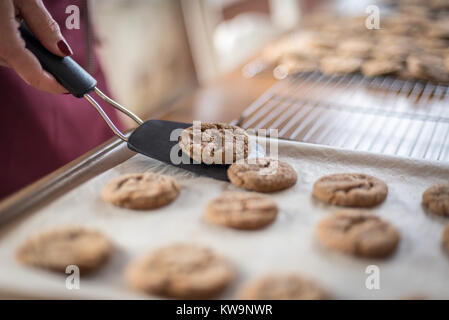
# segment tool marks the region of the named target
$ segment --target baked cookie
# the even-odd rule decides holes
[[[361,67],[363,60],[359,58],[349,57],[332,56],[328,56],[321,59],[320,64],[320,71],[325,74],[336,75],[353,73],[359,71]]]
[[[349,39],[340,43],[336,50],[337,55],[346,57],[367,58],[370,54],[370,53],[373,48],[373,43],[365,39]]]
[[[423,34],[425,31],[426,20],[421,17],[414,17],[407,14],[402,14],[400,15],[396,15],[388,20],[385,26],[387,30],[394,34],[406,36],[411,36],[415,37]]]
[[[322,33],[318,34],[312,32],[307,34],[302,44],[302,52],[307,55],[310,59],[315,59],[327,56],[335,53],[336,41]]]
[[[149,172],[145,173],[128,174],[117,177],[106,184],[102,191],[102,198],[107,202],[120,207],[139,210],[152,209],[167,205],[173,201],[179,194],[180,188],[176,181],[170,177]]]
[[[411,74],[407,68],[401,68],[401,70],[396,73],[397,77],[401,79],[408,80],[412,80],[416,78]]]
[[[321,48],[329,50],[331,50],[335,48],[337,44],[337,41],[331,37],[326,35],[325,33],[319,33],[311,31],[307,32],[306,33],[305,42],[307,46],[307,48]]]
[[[67,266],[72,265],[77,265],[81,273],[88,273],[98,268],[104,264],[112,253],[113,247],[110,241],[100,232],[77,227],[67,227],[60,229],[45,232],[30,238],[20,246],[15,257],[22,263],[28,265],[62,272],[66,271]]]
[[[230,180],[236,186],[249,190],[260,192],[272,192],[282,190],[293,186],[297,180],[297,176],[296,172],[292,166],[285,162],[268,158],[257,158],[235,163],[229,167],[227,173]]]
[[[429,50],[434,50],[443,49],[447,48],[447,44],[446,41],[439,39],[433,39],[426,37],[417,37],[413,39],[418,48],[424,50],[424,51]]]
[[[276,78],[282,79],[289,75],[305,72],[311,72],[317,70],[319,67],[319,62],[316,60],[308,58],[287,57],[282,59],[280,64],[274,69],[273,73]]]
[[[183,131],[179,139],[179,144],[183,152],[196,161],[201,163],[210,164],[230,164],[242,159],[247,159],[249,152],[249,138],[245,131],[239,127],[222,123],[211,122],[213,123],[202,122],[197,125],[194,121],[194,126],[188,128]]]
[[[384,60],[395,61],[397,65],[405,61],[411,50],[408,46],[395,44],[391,44],[385,43],[387,44],[380,43],[377,49],[371,52],[371,58],[377,61],[377,60],[386,61]]]
[[[256,229],[264,227],[273,222],[278,214],[278,208],[275,202],[265,195],[255,193],[243,192],[226,192],[209,202],[205,209],[205,218],[209,221],[216,224],[238,229]]]
[[[449,2],[446,0],[430,0],[425,2],[427,3],[425,4],[429,4],[430,7],[435,10],[441,11],[449,9]]]
[[[318,300],[327,299],[327,295],[324,290],[312,281],[296,274],[285,274],[283,275],[269,275],[251,282],[244,286],[238,295],[238,299],[249,300]]]
[[[449,72],[445,68],[444,61],[442,57],[435,56],[431,55],[420,54],[412,54],[407,59],[407,67],[410,73],[415,77],[421,79],[434,81],[441,82],[449,82]]]
[[[444,229],[442,235],[442,246],[445,251],[449,254],[449,223]]]
[[[388,192],[388,187],[384,182],[374,177],[365,174],[351,173],[346,174],[334,174],[323,177],[316,181],[313,188],[313,195],[317,198],[329,204],[352,207],[372,207],[377,205],[384,201]]]
[[[235,276],[234,270],[227,260],[215,254],[212,250],[194,245],[182,244],[174,244],[157,250],[150,255],[136,261],[125,271],[125,276],[130,286],[138,290],[158,295],[175,298],[186,299],[197,299],[210,298],[215,296],[225,289]]]
[[[429,188],[423,193],[422,198],[422,203],[427,207],[433,212],[440,215],[445,216],[449,216],[449,183],[447,184],[443,184],[435,185]]]
[[[323,246],[339,251],[357,256],[375,258],[385,257],[393,253],[396,249],[398,245],[400,237],[398,231],[387,222],[368,212],[357,210],[346,210],[336,212],[331,216],[322,220],[318,225],[316,229],[316,233],[319,241]]]
[[[446,20],[442,21],[438,21],[434,23],[428,27],[427,35],[432,38],[436,38],[447,39],[449,38],[449,22]]]
[[[397,72],[401,70],[401,64],[396,61],[392,60],[387,60],[373,59],[364,62],[361,69],[363,75],[370,77],[374,77],[376,76],[392,74]]]

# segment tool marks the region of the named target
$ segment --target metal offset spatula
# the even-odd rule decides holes
[[[115,134],[127,143],[129,149],[165,163],[179,167],[197,174],[206,176],[220,180],[228,181],[227,172],[228,166],[224,165],[189,164],[185,163],[175,164],[171,161],[170,154],[173,148],[177,146],[178,140],[171,141],[171,136],[174,130],[181,130],[189,127],[193,124],[159,120],[151,120],[144,122],[134,114],[107,96],[96,87],[97,81],[86,71],[70,57],[66,57],[62,58],[53,54],[46,49],[27,27],[23,22],[19,29],[28,49],[37,57],[44,69],[50,73],[75,97],[87,99],[99,113]],[[113,123],[98,103],[90,96],[90,92],[94,92],[101,98],[118,110],[125,114],[139,124],[129,137],[125,136]],[[179,148],[178,155],[186,157]]]

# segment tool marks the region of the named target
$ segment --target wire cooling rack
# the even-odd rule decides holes
[[[448,85],[411,80],[404,80],[391,77],[382,77],[368,78],[358,74],[339,76],[322,75],[319,71],[291,76],[277,83],[246,109],[235,123],[246,129],[278,129],[279,138],[365,151],[423,159],[449,161],[449,89]]]

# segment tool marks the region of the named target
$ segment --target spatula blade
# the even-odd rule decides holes
[[[227,174],[228,165],[210,165],[193,163],[193,161],[179,149],[177,138],[182,130],[191,126],[193,124],[160,120],[148,120],[136,129],[134,131],[128,139],[128,146],[131,150],[168,164],[190,171],[199,175],[205,176],[224,181],[229,181]],[[171,155],[175,160],[173,163]]]

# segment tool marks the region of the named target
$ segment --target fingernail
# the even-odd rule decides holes
[[[62,53],[66,56],[70,56],[74,53],[73,52],[69,45],[64,40],[60,40],[57,44],[58,47]]]

